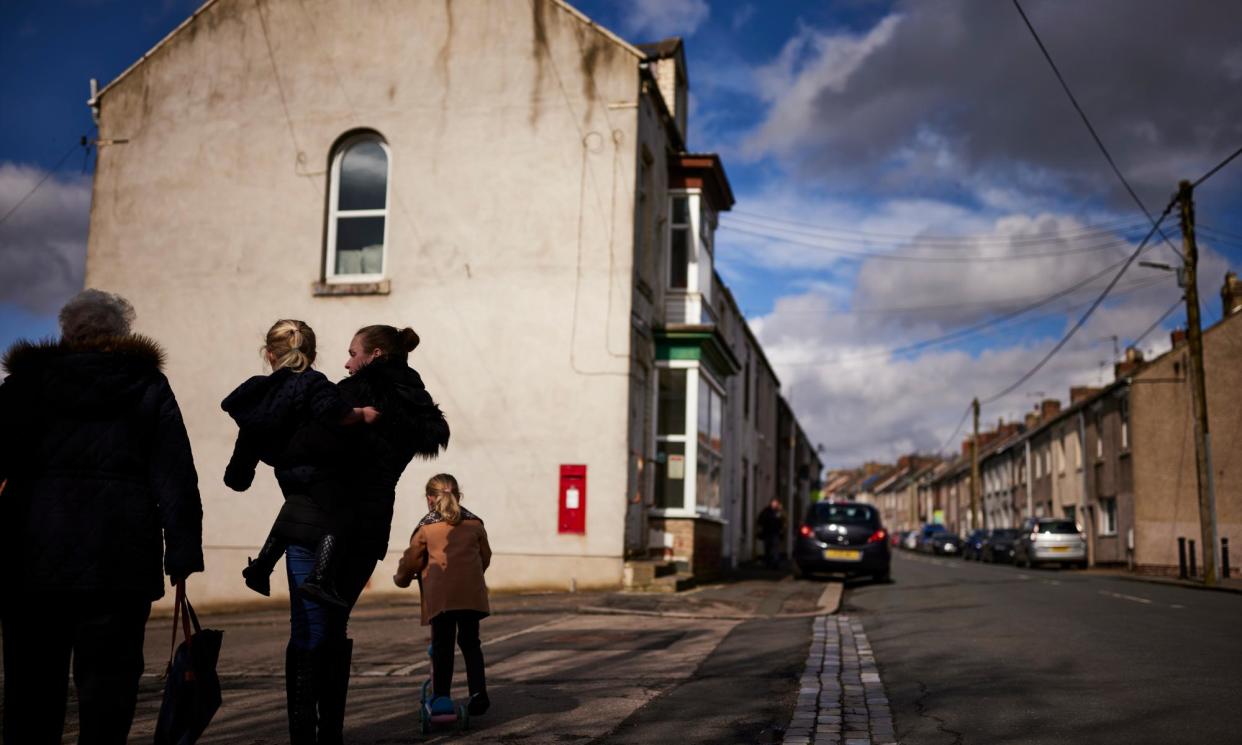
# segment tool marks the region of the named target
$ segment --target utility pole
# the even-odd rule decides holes
[[[1189,371],[1195,427],[1198,498],[1203,549],[1204,584],[1212,587],[1218,583],[1217,554],[1218,547],[1214,482],[1211,455],[1211,442],[1208,419],[1200,309],[1197,285],[1197,267],[1198,255],[1194,224],[1193,186],[1189,181],[1183,180],[1179,183],[1178,196],[1183,243],[1185,296],[1187,315],[1187,336],[1189,351]]]
[[[971,491],[970,495],[971,505],[971,530],[982,528],[982,521],[980,511],[980,480],[979,457],[979,432],[980,402],[975,397],[972,401],[973,419],[973,433],[971,451]]]

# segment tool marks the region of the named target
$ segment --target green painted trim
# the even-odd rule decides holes
[[[659,330],[655,331],[656,351],[656,359],[661,360],[698,361],[702,363],[717,377],[722,379],[736,374],[742,367],[717,330],[713,329]]]

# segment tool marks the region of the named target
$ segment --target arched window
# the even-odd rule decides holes
[[[388,187],[390,170],[389,149],[383,139],[374,133],[364,133],[347,138],[338,145],[332,157],[328,223],[328,246],[324,278],[329,280],[366,281],[381,279],[385,274],[388,206]]]

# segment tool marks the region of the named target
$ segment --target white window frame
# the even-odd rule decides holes
[[[699,446],[698,439],[698,391],[696,387],[695,399],[696,403],[694,411],[695,419],[693,424],[695,444],[695,459],[693,464],[695,477],[695,497],[693,501],[687,501],[688,509],[692,509],[696,515],[718,519],[722,518],[725,500],[723,480],[725,472],[724,465],[724,459],[725,423],[723,414],[727,401],[727,393],[724,387],[710,373],[703,371],[700,365],[696,369],[696,386],[704,382],[717,396],[720,402],[721,432],[721,446],[719,450],[714,450],[708,445],[705,449],[718,460],[721,471],[721,504],[716,513],[709,511],[702,511],[698,510],[697,483]],[[708,440],[710,443],[711,420],[709,410],[708,435]]]
[[[332,157],[329,183],[327,247],[325,254],[324,279],[328,283],[360,283],[380,281],[386,277],[388,268],[391,192],[392,154],[387,142],[376,133],[364,132],[349,137],[338,143]],[[344,155],[351,147],[365,141],[372,141],[381,145],[386,157],[385,192],[385,205],[384,209],[352,210],[342,211],[338,209],[340,168]],[[384,221],[383,246],[381,264],[383,269],[380,273],[362,274],[336,274],[336,256],[337,220],[341,218],[383,217]]]
[[[690,190],[669,190],[668,195],[668,219],[666,229],[666,244],[668,248],[664,264],[665,272],[665,286],[668,291],[689,293],[698,291],[697,261],[696,256],[698,249],[698,193]],[[672,236],[677,229],[683,229],[687,232],[686,281],[686,287],[673,287],[672,282]],[[687,222],[676,222],[676,212],[673,206],[677,199],[684,199],[686,203],[686,214]]]
[[[697,486],[697,409],[699,364],[696,360],[662,360],[656,363],[657,376],[672,368],[686,371],[685,422],[682,434],[676,435],[659,434],[657,425],[656,443],[663,443],[683,443],[684,470],[683,481],[683,501],[681,507],[652,508],[651,514],[656,516],[675,517],[694,517],[698,515],[695,510]],[[658,393],[660,382],[658,376],[656,384],[658,407]],[[655,420],[659,421],[659,412],[657,407]]]

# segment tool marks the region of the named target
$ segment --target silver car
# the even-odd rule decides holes
[[[1036,564],[1053,563],[1086,568],[1088,563],[1086,538],[1074,521],[1060,518],[1028,518],[1024,523],[1014,544],[1013,560],[1016,565],[1029,568]]]

